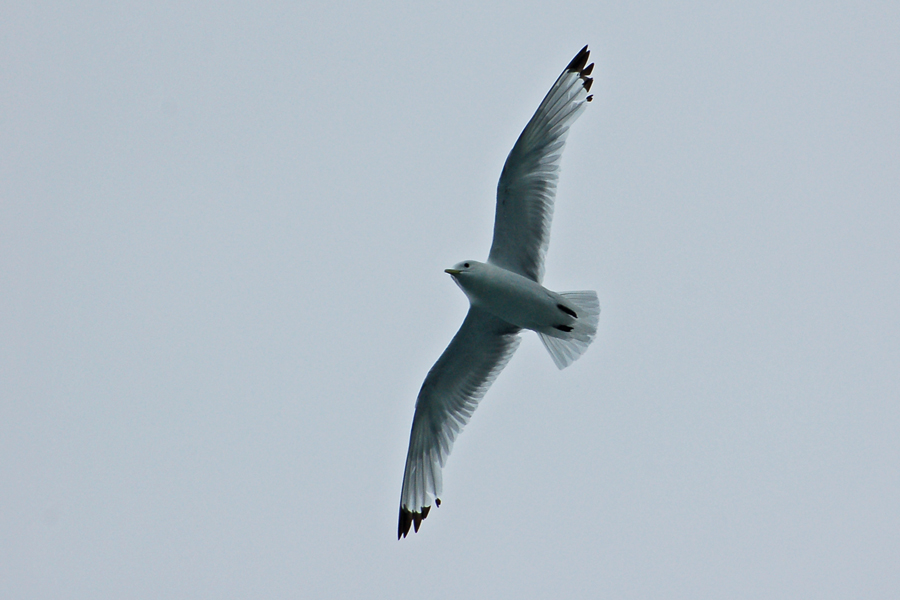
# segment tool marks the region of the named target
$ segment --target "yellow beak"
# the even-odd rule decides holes
[[[461,271],[457,269],[445,269],[445,273],[447,273],[451,275],[458,275]]]

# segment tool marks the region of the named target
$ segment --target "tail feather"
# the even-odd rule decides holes
[[[561,292],[560,295],[574,307],[577,315],[571,331],[554,331],[554,335],[538,332],[541,340],[559,369],[563,369],[579,358],[586,350],[596,335],[599,319],[600,310],[599,301],[595,291],[575,291],[573,292]]]

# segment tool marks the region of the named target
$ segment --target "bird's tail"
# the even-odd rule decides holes
[[[559,369],[563,369],[579,358],[584,353],[595,337],[598,325],[600,310],[599,302],[596,292],[592,291],[573,291],[559,293],[574,308],[575,320],[570,331],[554,331],[553,335],[538,332],[541,340]]]

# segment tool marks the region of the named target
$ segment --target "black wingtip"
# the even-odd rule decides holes
[[[590,53],[586,44],[576,55],[571,61],[567,67],[567,70],[572,71],[582,72],[586,64]]]
[[[590,91],[593,80],[590,76],[595,63],[587,64],[590,53],[586,44],[577,55],[572,60],[567,67],[567,71],[577,72],[581,78],[586,92]]]
[[[430,511],[430,506],[422,507],[421,512],[412,512],[401,506],[399,515],[398,534],[398,540],[407,536],[412,526],[414,532],[418,532],[421,522],[426,519]],[[436,505],[440,507],[440,500],[436,498]]]
[[[402,507],[400,509],[398,531],[398,541],[402,537],[406,537],[409,531],[412,521],[412,513]]]

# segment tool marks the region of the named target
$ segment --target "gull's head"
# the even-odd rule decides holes
[[[473,272],[481,265],[478,261],[468,261],[459,262],[451,268],[444,270],[456,279],[458,276]]]

